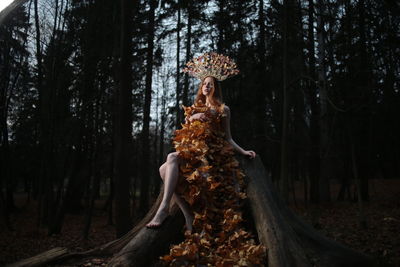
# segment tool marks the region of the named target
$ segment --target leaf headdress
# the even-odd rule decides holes
[[[188,74],[197,78],[201,80],[209,76],[215,77],[218,81],[222,81],[230,77],[237,75],[239,71],[235,62],[227,56],[213,52],[207,52],[200,56],[194,58],[190,61],[186,63],[186,66],[183,70],[183,72],[187,72]]]

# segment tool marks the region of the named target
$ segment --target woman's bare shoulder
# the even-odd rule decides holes
[[[228,105],[224,104],[224,113],[229,113],[230,111],[230,109]]]
[[[222,103],[223,107],[222,113],[224,117],[230,114],[230,110],[229,106],[225,105],[227,104],[223,104]]]

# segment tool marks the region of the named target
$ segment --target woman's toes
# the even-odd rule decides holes
[[[148,227],[151,227],[156,226],[158,225],[152,222],[149,223],[145,225]]]
[[[156,228],[161,226],[161,225],[165,220],[168,216],[168,211],[163,210],[159,210],[151,221],[147,224],[146,223],[146,227],[151,228]]]

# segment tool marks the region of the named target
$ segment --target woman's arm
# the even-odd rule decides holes
[[[189,122],[193,122],[194,120],[198,120],[203,121],[203,122],[207,120],[207,118],[205,114],[203,113],[197,113],[193,115],[192,115],[186,119],[188,123]]]
[[[183,108],[185,111],[185,123],[190,123],[194,121],[195,120],[205,121],[207,119],[204,113],[194,113],[193,107],[194,109],[194,104],[190,107],[183,106]]]
[[[225,136],[227,141],[233,146],[234,150],[243,155],[249,156],[251,158],[255,158],[256,154],[254,151],[250,150],[247,151],[241,148],[232,138],[230,128],[230,111],[229,107],[225,105],[224,108],[224,116],[222,120],[224,131],[225,129]]]

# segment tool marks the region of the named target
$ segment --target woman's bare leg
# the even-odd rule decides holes
[[[167,160],[160,168],[160,175],[164,182],[164,193],[162,201],[154,217],[146,226],[150,227],[156,227],[160,226],[163,221],[168,215],[169,207],[172,196],[175,201],[181,209],[185,217],[187,229],[191,231],[192,227],[193,216],[187,203],[182,199],[174,193],[178,179],[179,171],[178,166],[179,168],[178,153],[174,152],[167,155]]]
[[[192,225],[194,217],[193,218],[193,213],[192,213],[188,204],[185,200],[180,197],[175,193],[174,192],[173,197],[174,199],[182,211],[184,215],[185,219],[186,229],[190,231],[191,233],[192,229]]]

